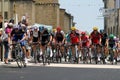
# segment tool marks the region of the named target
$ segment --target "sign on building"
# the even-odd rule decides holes
[[[116,10],[113,8],[109,9],[111,8],[100,8],[100,11],[104,17],[110,16],[110,15],[114,14]]]

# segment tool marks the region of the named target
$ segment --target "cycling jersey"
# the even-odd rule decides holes
[[[11,33],[12,37],[13,37],[12,40],[13,41],[17,42],[23,39],[24,35],[25,37],[25,32],[22,31],[22,29],[20,29],[17,31],[16,32],[14,28]],[[26,45],[26,41],[24,39],[21,43],[20,41],[21,46],[25,46]]]
[[[109,39],[108,42],[110,44],[108,44],[110,48],[113,48],[115,45],[115,40],[113,39]]]
[[[82,47],[88,47],[88,45],[89,41],[87,36],[81,36]]]
[[[18,30],[17,33],[14,29],[11,33],[12,36],[13,34],[13,41],[16,41],[21,40],[24,36],[24,32],[21,31],[23,30]]]
[[[79,34],[75,32],[76,33],[70,33],[70,39],[72,44],[78,44],[80,42],[79,35]]]
[[[104,47],[105,46],[107,38],[107,34],[106,33],[102,33],[104,34],[101,34],[101,43]]]
[[[55,35],[55,40],[58,42],[62,42],[64,38],[64,32],[62,31],[60,32],[56,32]]]
[[[41,37],[41,42],[43,46],[47,44],[50,40],[50,33],[46,30],[42,32]]]
[[[69,33],[67,34],[66,35],[66,41],[69,42],[70,42],[70,37]]]
[[[99,44],[100,42],[100,40],[101,36],[99,32],[96,33],[96,35],[93,31],[90,36],[92,43],[93,44]]]
[[[34,31],[32,32],[33,38],[33,42],[38,42],[40,36],[40,32],[38,31]]]

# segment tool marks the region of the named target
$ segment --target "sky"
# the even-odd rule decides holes
[[[99,29],[103,29],[104,23],[104,19],[102,15],[102,14],[99,9],[102,8],[103,8],[104,4],[103,5],[103,0],[59,0],[60,6],[60,8],[62,8],[66,9],[66,12],[70,13],[73,17],[74,15],[74,22],[77,24],[75,25],[79,30],[84,31],[91,32],[93,27],[96,26],[98,26]]]

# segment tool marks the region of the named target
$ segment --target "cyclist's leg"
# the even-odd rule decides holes
[[[47,55],[45,53],[46,47],[44,42],[41,42],[41,46],[42,58],[43,64],[45,64],[46,59],[45,55]]]
[[[37,44],[33,44],[33,50],[34,60],[36,64],[37,62]]]
[[[25,44],[26,46],[26,41],[25,40],[20,43],[21,45],[22,50],[23,54],[23,59],[25,60],[25,64],[29,63],[28,62],[27,60],[26,49]]]
[[[75,55],[76,57],[75,52],[75,45],[73,43],[71,47],[72,51],[72,56],[74,61],[75,59]]]
[[[60,47],[61,57],[65,59],[65,63],[66,62],[66,58],[65,47],[63,43]]]
[[[115,48],[114,53],[114,61],[116,65],[117,63],[117,56],[118,58],[117,48]]]

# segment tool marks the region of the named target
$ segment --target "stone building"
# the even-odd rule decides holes
[[[23,16],[27,16],[29,24],[30,25],[34,23],[38,23],[48,25],[54,26],[52,27],[55,28],[58,26],[61,26],[63,30],[65,30],[67,32],[69,28],[70,28],[73,23],[73,16],[72,16],[66,12],[60,9],[60,5],[58,1],[59,0],[7,0],[8,4],[7,11],[8,11],[7,15],[8,13],[8,19],[13,18],[15,18],[16,13],[18,16],[18,20],[21,20],[22,15]]]
[[[120,13],[120,9],[118,8],[116,8],[117,2],[116,1],[118,0],[103,0],[104,4],[104,11],[105,9],[104,13],[105,11],[104,20],[104,27],[105,31],[109,34],[111,34],[111,33],[120,38],[120,31],[119,33],[120,27],[120,15],[119,17]]]
[[[72,25],[73,27],[73,16],[70,16],[72,15],[68,13],[64,10],[66,9],[60,9],[60,26],[62,26],[62,28],[65,32],[69,32],[67,31],[69,30]]]

